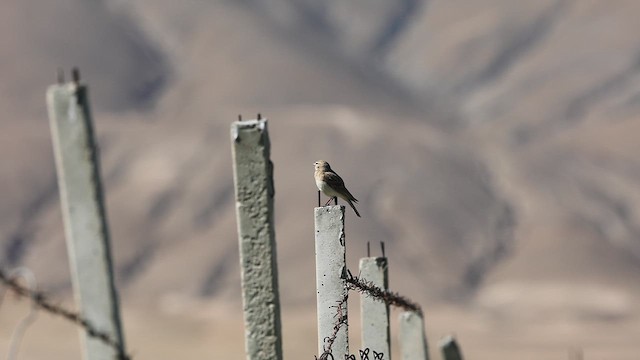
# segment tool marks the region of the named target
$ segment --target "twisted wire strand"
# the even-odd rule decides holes
[[[6,273],[4,270],[0,269],[0,282],[4,284],[9,289],[19,296],[28,298],[32,301],[32,305],[36,308],[40,308],[47,312],[61,317],[85,329],[86,333],[91,337],[99,340],[116,350],[119,360],[132,360],[130,356],[122,352],[120,344],[107,333],[96,328],[86,319],[80,314],[69,310],[54,304],[49,300],[45,296],[42,292],[37,291],[35,287],[26,286],[21,285],[14,277]],[[2,296],[0,296],[0,306],[2,303]],[[3,291],[0,295],[4,295]]]

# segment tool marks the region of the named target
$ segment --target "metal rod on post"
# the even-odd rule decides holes
[[[454,337],[452,336],[448,336],[441,340],[439,345],[441,349],[442,355],[444,360],[463,360],[463,358],[459,347]]]
[[[266,119],[244,121],[236,121],[231,126],[233,165],[239,240],[244,313],[246,357],[251,360],[282,360],[282,346],[281,323],[276,249],[273,208],[274,198],[273,165],[270,159],[270,145]]]
[[[51,85],[47,92],[47,102],[54,149],[66,238],[75,295],[83,315],[93,326],[107,334],[113,342],[118,344],[117,349],[83,331],[84,358],[90,360],[116,359],[124,356],[125,352],[123,331],[121,325],[117,292],[115,287],[109,235],[103,194],[100,175],[98,149],[95,141],[89,103],[87,86],[79,84],[79,72],[74,68],[72,83]]]
[[[360,297],[361,304],[362,348],[368,348],[373,352],[385,354],[383,358],[387,360],[391,359],[390,344],[389,305],[370,296],[362,294]],[[388,262],[386,257],[368,257],[360,259],[359,270],[360,268],[360,278],[384,290],[388,290]]]
[[[399,331],[401,359],[404,360],[429,360],[427,343],[425,338],[424,323],[421,314],[414,311],[406,311],[400,314],[400,327]]]
[[[330,352],[334,360],[344,360],[349,353],[347,305],[348,291],[346,280],[346,253],[344,225],[345,206],[326,206],[315,208],[315,241],[316,263],[317,305],[318,329],[318,350],[319,354]]]

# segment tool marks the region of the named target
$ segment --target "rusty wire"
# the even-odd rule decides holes
[[[384,353],[381,352],[379,353],[374,350],[373,351],[369,348],[367,348],[358,351],[360,360],[379,360],[384,360]],[[331,352],[324,351],[320,358],[316,358],[316,360],[335,360],[335,359]],[[356,355],[354,354],[345,355],[345,360],[357,360]],[[373,356],[373,359],[370,358],[371,352]]]
[[[38,307],[49,313],[60,316],[65,319],[82,327],[90,337],[95,338],[101,341],[105,344],[115,349],[118,355],[118,360],[131,360],[132,358],[122,351],[120,344],[107,333],[96,328],[86,319],[78,313],[68,310],[54,304],[49,300],[41,292],[32,290],[18,283],[13,277],[8,275],[0,268],[0,282],[4,284],[7,288],[13,291],[17,295],[28,298]]]
[[[422,317],[423,313],[421,307],[413,301],[395,292],[383,289],[375,285],[370,281],[362,279],[357,276],[353,276],[351,272],[347,270],[343,277],[347,285],[348,290],[353,290],[369,296],[390,306],[395,306],[405,310],[415,312]],[[347,319],[343,313],[343,307],[346,307],[346,303],[348,299],[348,291],[341,300],[333,307],[337,308],[335,316],[336,320],[334,324],[332,334],[324,339],[325,344],[324,351],[319,358],[315,357],[316,360],[335,360],[331,352],[332,346],[342,325],[346,325]],[[370,349],[359,350],[361,360],[369,360]],[[373,351],[374,360],[382,360],[385,354]],[[356,360],[355,355],[348,355],[346,360]]]
[[[333,307],[337,309],[334,316],[336,320],[334,324],[332,334],[329,336],[324,338],[324,351],[318,359],[316,356],[316,360],[334,360],[332,353],[332,347],[337,337],[338,332],[342,326],[347,324],[347,318],[343,312],[343,309],[346,309],[348,298],[348,292],[346,292],[341,300],[336,302],[337,303]]]
[[[354,290],[371,297],[388,305],[399,307],[405,310],[416,312],[422,317],[423,313],[420,305],[409,299],[395,292],[383,289],[375,285],[371,282],[352,275],[348,270],[346,275],[344,278],[350,290]]]
[[[17,354],[27,329],[34,323],[37,318],[38,312],[37,313],[38,307],[32,302],[28,313],[19,321],[12,334],[7,353],[6,360],[12,360],[17,358]],[[11,271],[9,275],[10,278],[22,278],[27,283],[28,289],[37,290],[37,283],[35,277],[31,271],[31,270],[25,267],[19,267]],[[0,306],[4,298],[5,291],[0,288]]]

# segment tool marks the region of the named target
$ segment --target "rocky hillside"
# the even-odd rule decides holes
[[[347,214],[349,261],[354,270],[368,242],[385,241],[390,262],[392,287],[422,302],[456,302],[512,316],[560,313],[612,319],[636,315],[640,274],[640,164],[634,155],[639,152],[640,77],[639,2],[511,1],[328,1],[286,0],[225,2],[152,0],[86,2],[78,0],[4,1],[0,6],[2,56],[0,94],[0,190],[0,256],[3,266],[29,265],[48,289],[66,289],[69,280],[44,96],[45,88],[54,81],[56,68],[79,65],[90,88],[101,149],[118,279],[125,301],[197,297],[236,302],[240,294],[228,126],[240,113],[249,118],[260,112],[269,118],[275,167],[277,233],[283,302],[311,309],[314,304],[313,208],[317,197],[312,175],[314,160],[328,159],[360,200],[362,219]]]

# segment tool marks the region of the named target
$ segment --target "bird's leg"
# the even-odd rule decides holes
[[[329,199],[325,204],[324,206],[328,206],[329,204],[333,198],[329,198]]]
[[[318,207],[322,206],[321,205],[321,192],[322,191],[318,190]]]
[[[335,205],[338,205],[338,198],[336,197],[333,198],[334,200]]]

